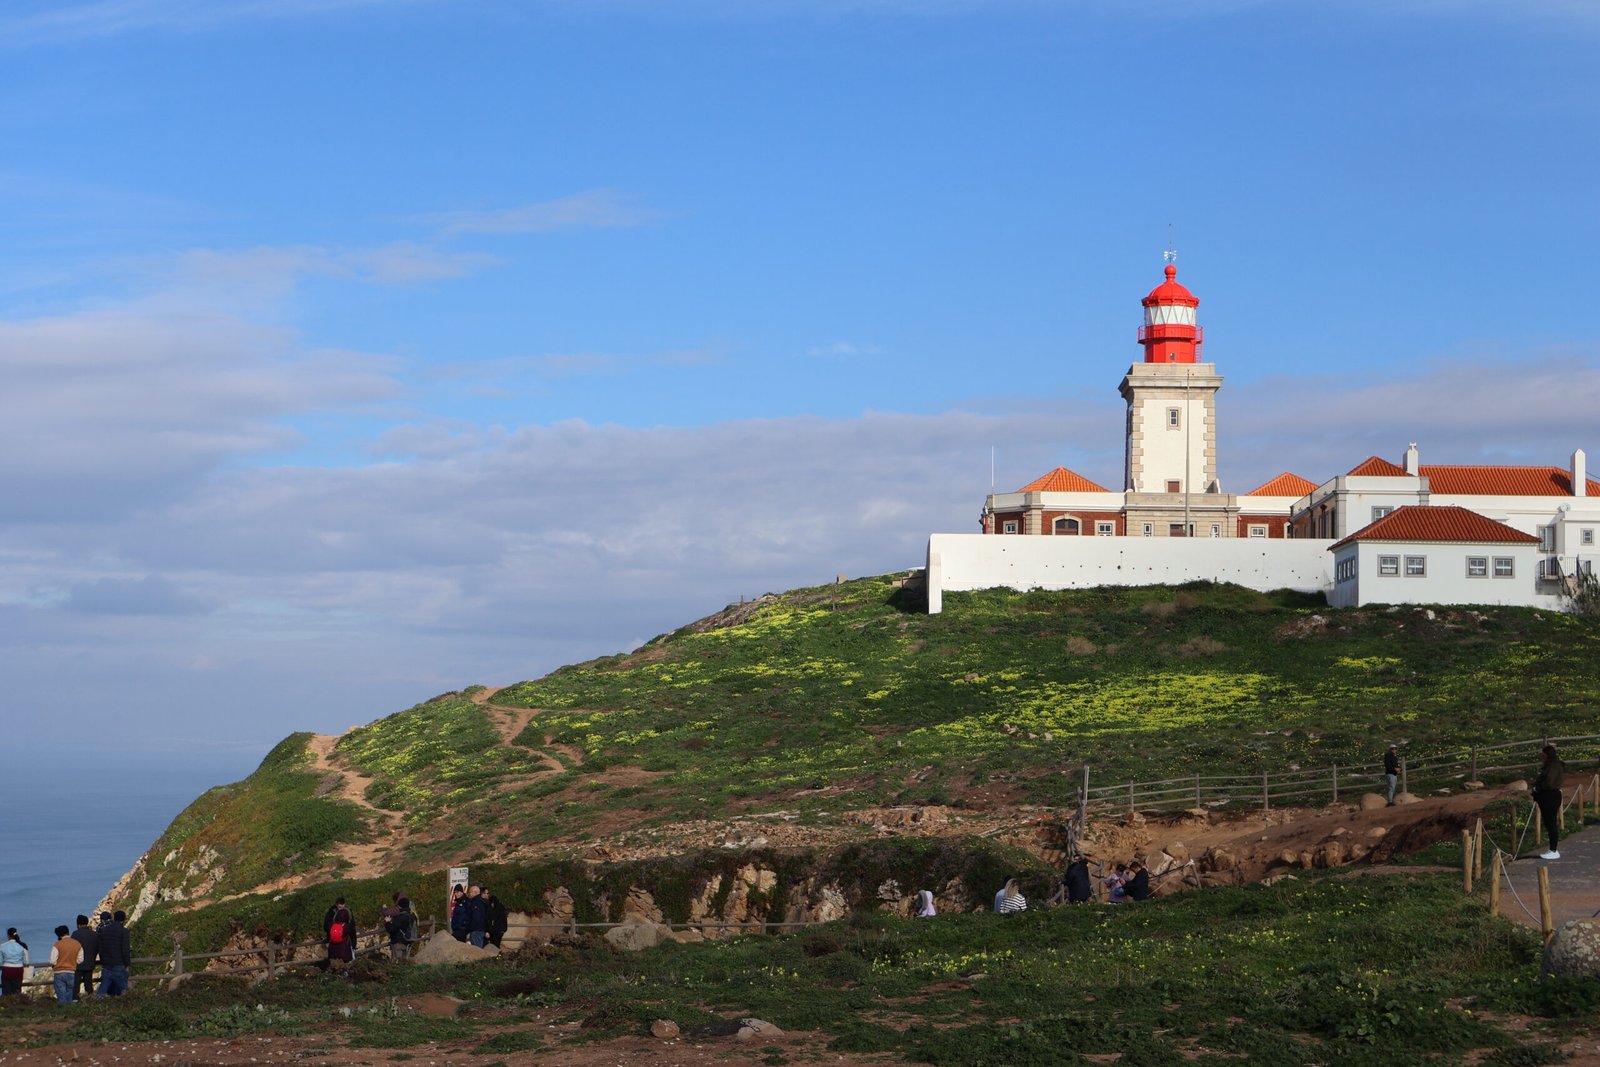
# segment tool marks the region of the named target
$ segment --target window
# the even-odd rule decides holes
[[[1210,525],[1210,537],[1215,538],[1220,538],[1220,527],[1217,523]]]
[[[1014,534],[1018,533],[1018,523],[1015,521],[1006,521],[1003,525],[1003,532],[1006,534]]]
[[[1173,494],[1181,492],[1181,480],[1169,479],[1166,483],[1166,491]]]
[[[1115,526],[1114,522],[1104,521],[1096,522],[1096,536],[1108,537],[1115,535]]]
[[[1409,577],[1421,577],[1426,575],[1426,564],[1424,556],[1405,556],[1405,575]]]
[[[1594,530],[1591,528],[1583,528],[1580,532],[1580,543],[1585,546],[1590,546],[1594,544]]]
[[[1540,539],[1540,550],[1546,552],[1553,552],[1555,548],[1555,527],[1552,525],[1538,527],[1538,535]]]
[[[1399,557],[1394,555],[1379,555],[1378,560],[1378,575],[1383,576],[1397,576],[1399,572]]]
[[[1488,576],[1488,557],[1470,556],[1466,558],[1466,573],[1468,578],[1483,578]]]
[[[1336,563],[1336,582],[1343,582],[1355,579],[1357,572],[1357,560],[1353,557]]]
[[[1059,517],[1054,522],[1054,533],[1058,535],[1078,535],[1080,531],[1080,524],[1078,519]]]
[[[1493,557],[1493,573],[1495,578],[1514,578],[1514,557]]]
[[[1371,508],[1371,520],[1374,522],[1392,513],[1394,507],[1388,506],[1375,506]]]
[[[1176,407],[1167,408],[1167,424],[1168,428],[1181,428],[1181,409]]]
[[[1265,525],[1250,525],[1248,528],[1248,536],[1252,538],[1266,538],[1268,535],[1268,527]]]
[[[1142,528],[1143,536],[1148,537],[1153,536],[1153,523],[1144,523]]]

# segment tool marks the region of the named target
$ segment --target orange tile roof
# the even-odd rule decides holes
[[[1355,541],[1518,544],[1538,543],[1539,538],[1517,530],[1460,506],[1407,505],[1401,507],[1337,542],[1330,549],[1335,549]]]
[[[1022,487],[1018,492],[1110,492],[1103,487],[1078,474],[1063,467],[1058,467]]]
[[[1317,484],[1290,472],[1285,472],[1243,495],[1250,496],[1268,496],[1301,497],[1317,488]]]
[[[1348,476],[1406,476],[1407,472],[1404,468],[1376,456],[1372,456],[1348,472]]]
[[[1420,465],[1420,473],[1429,479],[1431,493],[1439,494],[1529,496],[1571,496],[1572,486],[1570,470],[1553,466],[1498,466]],[[1586,478],[1588,496],[1600,496],[1600,482]]]

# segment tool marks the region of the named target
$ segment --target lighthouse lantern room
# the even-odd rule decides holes
[[[1199,301],[1188,289],[1176,281],[1176,266],[1169,263],[1165,268],[1165,281],[1143,298],[1144,322],[1138,333],[1138,341],[1145,349],[1144,363],[1199,363],[1204,330],[1197,325],[1197,309]]]

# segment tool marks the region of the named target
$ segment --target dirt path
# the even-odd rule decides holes
[[[519,737],[541,710],[493,703],[491,698],[505,687],[484,687],[472,695],[473,702],[485,708],[490,713],[490,720],[500,733],[504,742],[509,744]],[[569,768],[549,752],[542,751],[537,754],[550,774],[563,773]],[[581,749],[574,759],[570,753],[566,753],[575,765],[583,763]],[[545,747],[551,747],[551,739],[547,735],[543,740]]]
[[[348,865],[343,876],[356,879],[377,877],[388,869],[382,862],[389,851],[404,842],[406,830],[399,814],[378,808],[366,799],[365,792],[375,780],[350,766],[334,752],[339,735],[313,735],[306,749],[313,760],[312,771],[324,776],[324,782],[336,774],[337,780],[325,795],[334,795],[357,806],[369,818],[372,831],[370,841],[341,844],[336,852],[338,860]]]

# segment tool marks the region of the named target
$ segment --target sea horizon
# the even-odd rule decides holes
[[[87,914],[160,836],[176,816],[207,789],[241,779],[259,760],[259,754],[242,759],[237,752],[218,753],[215,759],[184,757],[165,752],[85,752],[74,750],[69,762],[96,769],[68,787],[21,790],[12,800],[8,817],[0,823],[0,927],[16,927],[34,962],[47,961],[56,925],[73,926],[77,914]],[[23,765],[35,769],[60,762],[59,753],[22,751]],[[122,771],[113,779],[100,772],[114,762]]]

